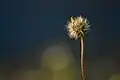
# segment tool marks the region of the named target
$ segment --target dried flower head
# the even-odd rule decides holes
[[[85,35],[90,31],[90,27],[89,23],[87,19],[82,17],[83,16],[79,16],[79,17],[74,18],[76,17],[73,18],[72,16],[71,19],[68,23],[66,27],[67,27],[69,36],[71,38],[79,39],[78,38],[84,37],[84,35]]]

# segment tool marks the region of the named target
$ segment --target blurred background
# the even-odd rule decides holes
[[[67,35],[65,26],[71,15],[72,16],[77,16],[81,15],[87,17],[91,23],[91,27],[92,31],[85,38],[85,71],[87,80],[120,80],[120,1],[118,0],[62,0],[0,0],[0,80],[81,80],[80,63],[80,40],[73,40],[69,39],[68,35]]]

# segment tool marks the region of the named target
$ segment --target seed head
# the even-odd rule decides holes
[[[71,17],[71,19],[68,23],[66,27],[67,27],[69,37],[72,38],[78,39],[79,38],[84,37],[84,35],[85,35],[90,31],[90,27],[89,23],[87,19],[82,17],[83,16],[78,16],[80,17],[73,17],[75,18]]]

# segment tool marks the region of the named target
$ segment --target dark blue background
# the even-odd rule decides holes
[[[116,0],[112,1],[113,0],[1,0],[0,3],[1,8],[0,9],[0,59],[3,64],[21,60],[21,58],[24,58],[25,54],[28,54],[33,56],[32,51],[34,52],[36,47],[44,45],[44,43],[51,41],[56,39],[68,42],[73,48],[76,57],[78,55],[79,47],[79,40],[75,41],[69,40],[69,39],[65,31],[65,26],[67,21],[69,20],[70,16],[79,16],[80,14],[87,17],[91,23],[91,26],[92,30],[85,40],[86,52],[85,56],[91,59],[89,60],[110,57],[115,58],[119,63],[120,50],[119,52],[120,44],[120,2]]]

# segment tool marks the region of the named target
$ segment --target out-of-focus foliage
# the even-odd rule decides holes
[[[120,80],[120,74],[116,74],[116,75],[111,76],[109,80]]]
[[[62,80],[60,79],[65,80],[75,80],[77,78],[76,74],[76,70],[74,58],[73,57],[69,50],[65,49],[64,46],[64,44],[63,46],[61,45],[54,45],[47,49],[46,50],[43,54],[42,59],[42,68],[45,68],[46,67],[50,69],[53,75],[52,76],[52,80]]]
[[[56,44],[49,46],[48,46],[42,51],[42,55],[38,56],[36,56],[37,67],[38,68],[34,68],[26,69],[28,68],[15,69],[13,68],[11,69],[10,70],[8,65],[0,67],[0,80],[81,80],[80,65],[78,67],[77,65],[81,63],[76,63],[76,60],[73,54],[70,50],[69,46],[63,43],[60,44]],[[116,66],[116,62],[114,61],[115,60],[110,58],[104,59],[93,61],[89,61],[85,56],[85,70],[86,78],[89,80],[120,80],[120,75],[117,67]],[[36,65],[32,64],[30,64],[29,67],[31,67],[31,65],[36,66]],[[26,64],[31,63],[27,61]],[[117,70],[117,75],[116,73]]]

